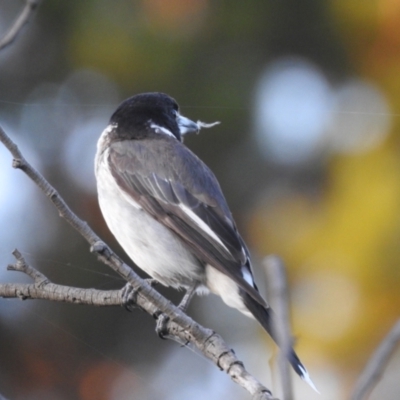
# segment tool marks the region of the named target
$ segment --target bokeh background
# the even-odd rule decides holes
[[[251,250],[262,292],[266,295],[265,274],[260,260],[269,253],[279,254],[287,263],[296,347],[322,395],[317,395],[295,376],[296,399],[346,399],[371,353],[400,315],[400,2],[393,0],[283,0],[277,1],[207,0],[44,0],[32,21],[13,45],[0,52],[0,123],[32,162],[60,192],[79,216],[126,259],[104,223],[97,204],[93,165],[96,141],[120,100],[143,91],[164,91],[177,99],[185,116],[207,122],[222,121],[221,125],[186,139],[185,143],[213,169],[220,181],[240,229]],[[167,399],[246,399],[250,396],[201,356],[170,342],[157,339],[152,318],[139,311],[129,313],[121,308],[100,309],[37,301],[4,300],[0,300],[0,394],[11,400],[79,399],[84,400]],[[125,283],[91,255],[85,241],[59,218],[56,211],[24,174],[11,168],[11,155],[0,145],[0,282],[30,282],[25,276],[5,269],[13,260],[11,252],[16,246],[29,262],[56,283],[82,287],[119,288]],[[218,331],[235,349],[250,371],[280,396],[275,347],[256,323],[227,307],[217,297],[195,298],[189,312],[201,323]],[[398,350],[370,399],[396,400],[400,391],[400,354]],[[0,35],[6,31],[22,8],[24,1],[0,0]],[[162,293],[177,303],[182,294],[161,288]]]

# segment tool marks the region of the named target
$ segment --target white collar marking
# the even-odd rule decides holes
[[[155,133],[162,133],[175,138],[176,140],[176,138],[172,133],[171,131],[166,128],[160,126],[156,124],[152,121],[150,119],[149,124],[150,122],[150,128],[154,129],[155,131]]]
[[[111,123],[105,128],[101,134],[97,143],[97,148],[98,150],[102,149],[104,152],[104,145],[108,138],[108,136],[112,131],[118,127],[118,124],[116,123]]]

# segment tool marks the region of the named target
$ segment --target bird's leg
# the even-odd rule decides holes
[[[135,307],[135,305],[137,302],[137,297],[138,293],[140,290],[140,288],[135,290],[128,282],[121,290],[121,295],[123,302],[122,304],[124,308],[131,312]],[[158,283],[159,282],[155,279],[151,278],[145,280],[149,285],[153,287],[157,285]]]
[[[169,317],[162,313],[160,313],[155,317],[157,318],[156,331],[160,338],[165,339],[168,335],[168,326]],[[188,306],[195,293],[196,293],[197,285],[194,285],[187,290],[181,301],[177,307],[182,311],[186,312]]]
[[[187,290],[181,301],[178,306],[179,309],[181,309],[181,311],[186,312],[188,306],[195,293],[196,293],[197,285],[195,286],[193,286],[188,289]]]

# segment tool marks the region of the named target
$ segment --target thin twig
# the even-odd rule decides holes
[[[48,279],[43,274],[26,263],[25,259],[19,251],[16,248],[12,253],[16,259],[16,263],[8,265],[7,269],[9,270],[22,272],[26,274],[32,278],[37,286],[40,286],[47,283]]]
[[[11,283],[0,285],[0,297],[7,298],[18,298],[24,300],[42,299],[59,302],[65,302],[73,304],[77,304],[97,306],[113,306],[124,305],[122,290],[108,290],[108,291],[92,289],[85,289],[55,284],[50,281],[45,275],[26,263],[25,259],[18,250],[14,250],[13,254],[16,259],[16,263],[8,266],[7,269],[11,271],[19,271],[29,276],[34,280],[34,284],[11,284]]]
[[[289,318],[288,291],[287,288],[285,268],[281,259],[276,256],[272,255],[265,258],[263,262],[267,275],[271,306],[275,310],[276,316],[275,333],[277,338],[277,342],[281,350],[278,356],[278,363],[282,386],[283,400],[293,400],[293,394],[292,383],[289,366],[287,361],[287,357],[292,347],[292,342]]]
[[[0,41],[0,51],[12,43],[20,33],[25,25],[26,25],[36,9],[38,7],[40,0],[26,0],[25,6],[11,27],[8,31],[3,37]]]
[[[273,400],[271,392],[250,374],[246,370],[242,362],[238,359],[233,351],[223,340],[220,336],[211,330],[203,327],[197,323],[150,286],[147,282],[142,279],[109,248],[91,229],[88,224],[76,216],[58,193],[41,174],[32,167],[23,156],[17,146],[7,135],[0,126],[0,140],[10,152],[14,158],[12,167],[20,169],[28,175],[32,180],[46,195],[56,207],[60,215],[78,231],[88,242],[91,246],[91,251],[95,253],[100,261],[109,266],[127,281],[136,292],[136,304],[153,317],[161,312],[169,317],[168,332],[182,342],[191,344],[199,350],[216,365],[225,372],[237,383],[248,391],[254,400]],[[0,285],[0,297],[2,292],[6,285]]]
[[[366,399],[374,387],[378,382],[380,380],[384,370],[388,363],[390,358],[393,353],[395,348],[400,341],[400,321],[399,319],[389,333],[380,344],[373,355],[370,359],[361,375],[360,376],[357,382],[354,390],[351,396],[351,400],[361,400]]]

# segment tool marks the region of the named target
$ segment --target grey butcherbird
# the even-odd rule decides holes
[[[98,141],[95,168],[100,207],[109,228],[131,259],[150,276],[162,284],[176,288],[183,288],[187,291],[181,306],[184,310],[193,294],[211,291],[221,297],[226,304],[257,320],[273,338],[273,312],[260,294],[254,281],[248,249],[239,233],[218,182],[211,170],[182,143],[182,135],[213,125],[192,121],[180,115],[178,105],[175,100],[163,93],[144,93],[132,97],[122,102],[112,116],[109,124]],[[305,368],[291,348],[287,358],[298,375],[314,387]]]

